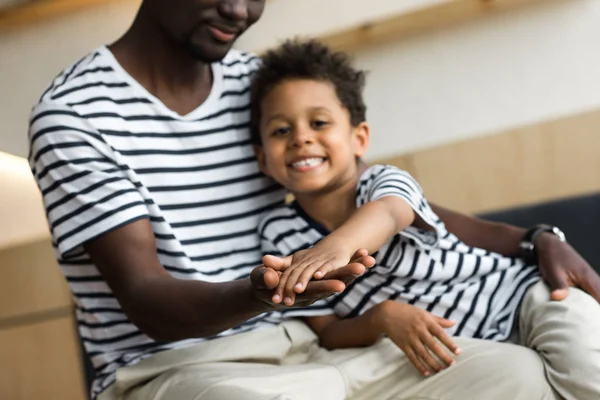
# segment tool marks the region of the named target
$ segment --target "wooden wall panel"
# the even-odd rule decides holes
[[[85,400],[85,391],[81,377],[82,370],[78,348],[72,344],[77,343],[72,318],[65,317],[60,319],[0,330],[0,399],[15,400],[50,399],[73,400]]]
[[[430,200],[444,206],[460,211],[472,213],[495,210],[600,191],[600,110],[511,130],[497,134],[445,145],[382,161],[397,165],[411,173],[421,184]]]
[[[22,317],[31,314],[35,314],[60,309],[72,309],[71,295],[63,275],[58,266],[49,239],[39,242],[6,249],[0,251],[0,322],[8,318]]]

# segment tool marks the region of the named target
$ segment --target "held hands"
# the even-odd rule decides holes
[[[376,323],[380,324],[380,329],[404,352],[411,362],[424,376],[428,376],[432,373],[438,372],[456,363],[451,355],[459,355],[461,351],[457,345],[443,328],[451,328],[456,322],[435,316],[428,312],[412,305],[390,301],[386,301],[378,305]]]
[[[296,295],[305,292],[308,282],[314,279],[319,280],[324,278],[327,273],[348,265],[351,259],[347,250],[339,246],[328,244],[322,242],[309,249],[303,250],[284,258],[279,281],[272,298],[273,303],[278,304],[282,302],[287,306],[291,306],[295,304]],[[268,255],[263,258],[263,263],[267,266],[280,265],[282,259]],[[364,254],[364,252],[358,251],[355,255]]]
[[[335,270],[328,272],[319,281],[311,281],[306,284],[305,288],[301,294],[296,295],[294,307],[305,307],[319,300],[341,292],[345,289],[347,285],[374,265],[375,261],[373,257],[369,256],[366,250],[362,249],[356,252],[351,258],[351,262]],[[274,308],[287,308],[286,304],[273,301],[274,291],[280,284],[280,278],[285,270],[287,270],[291,264],[291,257],[282,258],[273,256],[267,256],[263,260],[264,264],[254,269],[251,274],[250,278],[254,295],[260,300],[270,305]]]

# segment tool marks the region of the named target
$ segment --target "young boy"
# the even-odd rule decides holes
[[[289,315],[302,316],[319,337],[322,345],[331,349],[370,345],[385,335],[400,347],[415,366],[426,375],[451,365],[460,351],[450,336],[465,336],[499,341],[510,340],[538,350],[544,361],[549,381],[560,395],[567,399],[600,399],[600,306],[589,296],[575,288],[570,304],[549,303],[549,291],[541,280],[537,268],[522,261],[468,246],[448,231],[429,206],[420,186],[409,174],[393,166],[381,165],[366,166],[359,160],[368,148],[370,131],[365,119],[366,108],[361,97],[365,74],[352,68],[346,55],[333,52],[317,42],[290,41],[264,55],[262,67],[255,76],[252,89],[252,130],[261,169],[289,190],[295,198],[294,202],[271,213],[260,226],[265,265],[280,262],[276,257],[295,255],[285,259],[287,266],[272,301],[293,305],[295,293],[301,293],[310,279],[318,279],[331,270],[347,264],[357,249],[364,249],[375,256],[376,265],[335,298]]]

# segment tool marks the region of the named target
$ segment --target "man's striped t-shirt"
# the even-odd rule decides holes
[[[100,235],[140,219],[150,219],[160,261],[174,277],[215,282],[229,281],[245,277],[261,260],[260,241],[257,232],[258,223],[265,213],[282,204],[284,199],[283,189],[260,173],[251,144],[249,130],[249,90],[251,75],[260,61],[251,55],[232,50],[223,61],[212,64],[213,85],[208,99],[195,110],[184,116],[177,115],[147,91],[121,67],[108,48],[101,47],[64,71],[53,81],[32,111],[30,123],[30,165],[42,194],[58,260],[73,292],[80,334],[97,374],[92,390],[94,397],[114,381],[114,372],[118,367],[135,363],[159,351],[189,345],[197,339],[158,345],[129,321],[104,280],[81,245]],[[262,315],[222,334],[227,335],[277,323],[280,317],[278,313]]]
[[[392,237],[374,256],[376,260],[375,266],[353,282],[344,292],[328,300],[322,301],[305,310],[294,310],[295,315],[335,314],[343,318],[355,317],[386,300],[394,300],[417,306],[438,316],[458,321],[455,325],[447,330],[450,335],[490,339],[501,341],[509,337],[521,301],[528,287],[540,279],[537,268],[524,265],[522,261],[468,246],[447,230],[443,223],[430,207],[419,184],[406,172],[392,166],[374,165],[363,173],[357,186],[356,199],[357,207],[386,196],[396,196],[405,200],[411,207],[432,229],[426,231],[411,226]],[[276,209],[260,225],[262,247],[265,254],[288,255],[310,247],[329,234],[328,230],[311,218],[297,203]]]

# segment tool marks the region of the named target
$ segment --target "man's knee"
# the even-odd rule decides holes
[[[473,386],[473,393],[494,393],[494,398],[519,399],[555,399],[554,395],[545,375],[543,362],[535,351],[522,346],[505,343],[486,342],[465,347],[461,345],[463,352],[459,358],[458,366],[463,368],[465,375],[463,380]]]

